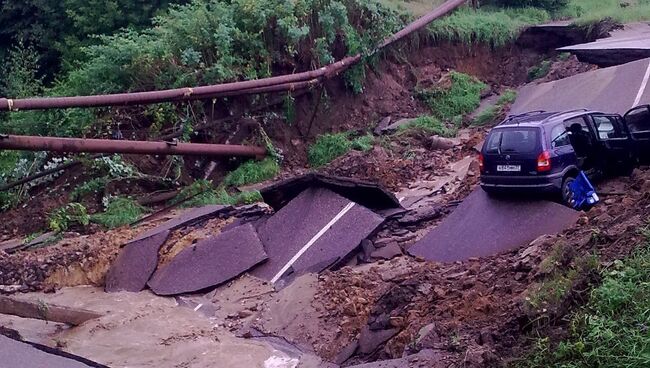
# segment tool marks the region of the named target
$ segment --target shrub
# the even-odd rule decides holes
[[[552,63],[550,60],[545,60],[538,64],[538,65],[531,68],[528,73],[528,80],[531,81],[545,77],[550,71]]]
[[[52,231],[61,232],[68,230],[74,223],[84,226],[88,225],[90,221],[90,217],[87,212],[86,208],[81,203],[68,203],[68,204],[55,210],[49,215],[48,220],[49,227]]]

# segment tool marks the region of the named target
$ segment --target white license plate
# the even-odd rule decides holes
[[[520,172],[521,170],[521,165],[498,165],[497,167],[497,171],[500,172]]]

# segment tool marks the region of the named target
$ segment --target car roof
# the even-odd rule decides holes
[[[561,112],[549,112],[540,110],[519,114],[509,116],[494,128],[506,128],[515,126],[528,127],[540,127],[546,124],[555,123],[590,113],[598,113],[587,109],[577,109]]]

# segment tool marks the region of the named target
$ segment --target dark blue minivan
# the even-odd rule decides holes
[[[619,172],[631,172],[643,151],[647,151],[650,135],[650,108],[642,106],[629,112],[624,117],[616,114],[607,114],[583,109],[558,113],[536,111],[508,117],[488,134],[479,157],[481,173],[481,187],[489,193],[531,192],[561,194],[563,199],[567,200],[570,193],[568,189],[571,183],[582,170],[594,177],[614,171]],[[634,124],[626,123],[633,118]]]

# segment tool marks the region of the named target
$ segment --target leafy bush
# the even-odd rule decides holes
[[[251,160],[244,163],[235,170],[228,174],[224,180],[224,184],[228,186],[240,186],[257,183],[274,178],[280,171],[280,167],[277,161],[273,158],[267,158],[261,161]]]
[[[105,187],[108,182],[108,177],[97,177],[99,178],[94,178],[81,184],[76,187],[71,191],[69,196],[71,201],[78,201],[87,196],[91,194],[96,194],[100,192]]]
[[[137,220],[146,212],[145,208],[140,205],[135,201],[131,199],[122,197],[111,198],[108,204],[105,211],[102,213],[95,214],[90,217],[91,221],[102,225],[107,228],[111,229],[130,224]]]
[[[480,104],[480,99],[481,91],[487,86],[473,77],[468,75],[456,72],[450,72],[450,86],[447,88],[436,88],[428,90],[422,90],[418,92],[418,97],[424,101],[431,109],[435,116],[445,120],[450,120],[457,116],[467,114],[475,110]]]
[[[61,232],[68,230],[74,223],[84,226],[88,225],[90,221],[90,217],[87,212],[86,208],[81,203],[68,203],[68,204],[55,210],[49,215],[48,220],[49,227],[52,231]]]

